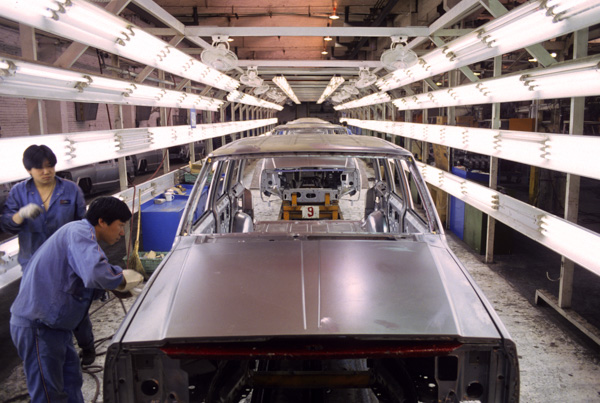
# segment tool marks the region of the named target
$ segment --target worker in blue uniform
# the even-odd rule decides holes
[[[126,204],[115,197],[100,197],[91,203],[84,219],[66,224],[59,229],[33,254],[22,277],[19,293],[11,307],[10,331],[12,339],[24,364],[29,393],[33,402],[83,402],[82,387],[82,371],[72,339],[72,332],[86,314],[92,301],[105,289],[127,291],[139,284],[143,279],[142,275],[132,270],[124,270],[111,264],[97,242],[102,241],[109,245],[115,244],[124,234],[125,223],[132,217]]]
[[[55,175],[55,166],[57,162],[57,158],[50,148],[44,145],[32,145],[23,152],[23,165],[31,177],[13,186],[5,203],[0,220],[0,225],[3,231],[13,234],[18,234],[19,246],[18,260],[24,272],[32,255],[54,232],[68,222],[82,219],[85,215],[86,207],[84,196],[81,190],[75,183],[61,178]],[[79,326],[75,329],[74,334],[82,351],[82,365],[91,365],[95,359],[95,352],[94,339],[91,322],[87,314]]]

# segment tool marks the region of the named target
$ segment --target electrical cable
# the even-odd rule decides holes
[[[82,367],[82,372],[90,376],[96,382],[96,390],[94,396],[91,401],[92,403],[96,403],[100,394],[100,380],[96,374],[102,372],[103,370],[102,366],[98,365],[91,365],[89,366]],[[125,314],[127,314],[127,310],[122,300],[114,295],[88,314],[90,317],[108,304],[116,299],[118,300]],[[24,393],[15,396],[3,401],[3,403],[12,403],[28,399],[30,394]],[[114,336],[114,334],[94,341],[95,348],[97,348],[105,342],[111,340]],[[96,354],[96,357],[106,355],[106,351],[104,351]]]
[[[96,385],[96,390],[94,396],[91,401],[92,403],[96,403],[98,398],[100,394],[100,380],[96,374],[102,372],[103,370],[102,366],[96,365],[91,365],[89,366],[82,367],[82,372],[88,375],[95,381]],[[117,299],[121,305],[125,315],[127,314],[127,310],[121,298],[116,297],[113,293],[113,296],[106,301],[105,301],[98,307],[89,313],[90,317],[104,307],[109,303]],[[100,346],[105,342],[111,340],[114,336],[114,334],[100,339],[95,340],[94,344],[96,349]],[[95,357],[106,355],[106,349],[105,351],[97,353]]]

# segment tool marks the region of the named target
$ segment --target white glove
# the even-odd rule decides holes
[[[120,285],[114,290],[121,292],[125,292],[129,291],[141,283],[144,279],[143,275],[138,272],[130,269],[126,269],[122,271],[125,282]]]
[[[20,208],[18,212],[20,216],[24,219],[33,219],[39,216],[43,211],[42,207],[37,204],[33,203],[30,203]]]

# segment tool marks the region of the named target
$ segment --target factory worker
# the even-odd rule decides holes
[[[24,364],[28,389],[32,402],[83,402],[82,387],[82,372],[78,356],[72,341],[72,332],[86,314],[93,299],[106,289],[126,292],[143,281],[143,276],[132,270],[124,270],[111,264],[97,242],[102,241],[110,245],[115,244],[124,234],[125,223],[132,217],[126,204],[115,197],[100,197],[91,203],[84,219],[66,224],[59,229],[33,254],[23,275],[19,292],[11,308],[10,330],[12,339]]]
[[[3,231],[13,234],[18,234],[19,248],[18,262],[25,271],[27,263],[35,251],[59,228],[69,222],[82,219],[85,214],[86,205],[83,193],[75,183],[61,178],[55,175],[55,166],[57,162],[57,158],[50,148],[44,145],[30,145],[23,154],[23,166],[32,177],[13,186],[7,199],[0,218],[0,225]],[[82,365],[91,365],[95,359],[94,338],[90,318],[86,315],[81,324],[75,329],[74,334],[82,351]]]

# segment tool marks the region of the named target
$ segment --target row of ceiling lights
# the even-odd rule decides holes
[[[239,86],[239,82],[189,57],[179,50],[148,34],[124,20],[80,0],[63,1],[32,0],[31,8],[16,0],[0,3],[0,14],[27,24],[62,35],[87,44],[142,62],[157,68],[231,92]],[[455,68],[489,55],[489,47],[504,52],[506,39],[502,34],[515,23],[522,27],[525,20],[533,18],[539,23],[547,23],[549,14],[556,28],[536,27],[536,32],[540,30],[550,37],[557,34],[559,30],[573,30],[575,25],[585,26],[591,18],[597,17],[599,0],[593,0],[581,8],[581,0],[542,0],[520,7],[474,31],[431,52],[419,59],[416,54],[406,47],[406,38],[392,37],[392,47],[383,53],[381,59],[383,66],[390,72],[396,72],[378,80],[377,85],[384,91]],[[221,37],[215,42],[214,51],[225,52],[226,58],[206,52],[219,64],[235,65],[232,61],[237,62],[237,56],[230,51],[227,37]],[[84,36],[80,25],[85,21],[86,27],[92,15],[98,20],[93,29],[86,29]],[[290,98],[291,88],[281,88]],[[357,94],[346,85],[346,93]],[[139,49],[144,49],[144,55],[140,54]],[[423,66],[415,66],[419,60]],[[332,99],[339,102],[342,97]],[[339,94],[348,99],[347,94]],[[153,50],[158,53],[153,57]]]

